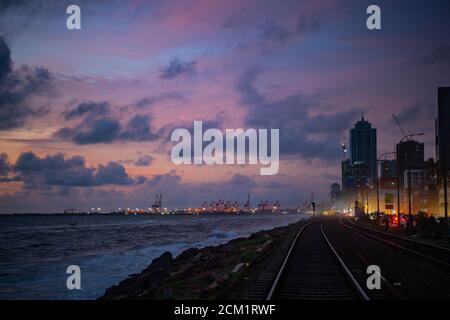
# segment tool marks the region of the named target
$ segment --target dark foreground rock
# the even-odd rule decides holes
[[[152,261],[150,265],[140,273],[131,275],[117,285],[107,289],[105,293],[100,299],[195,299],[237,298],[244,299],[251,295],[252,287],[261,273],[267,272],[267,266],[272,265],[275,271],[277,265],[281,262],[290,241],[299,229],[299,222],[285,227],[280,227],[267,231],[261,231],[253,234],[247,238],[239,238],[222,245],[206,247],[201,249],[193,248],[186,250],[174,259],[169,251]]]

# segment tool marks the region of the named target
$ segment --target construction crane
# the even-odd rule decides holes
[[[403,135],[403,137],[407,136],[407,135],[402,127],[399,122],[397,116],[396,118],[395,114],[392,114],[392,116],[395,122],[400,129]]]
[[[405,140],[411,140],[409,139],[415,136],[420,136],[425,134],[423,132],[417,133],[407,134],[404,130],[400,124],[399,120],[398,119],[395,115],[396,114],[392,114],[392,116],[395,122],[400,129],[403,135],[403,136],[400,142],[404,141]]]

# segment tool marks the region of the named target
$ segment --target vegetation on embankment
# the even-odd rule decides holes
[[[193,248],[186,250],[174,259],[170,252],[166,252],[152,261],[150,265],[140,273],[131,275],[117,285],[107,289],[105,293],[100,299],[196,299],[239,298],[244,299],[249,296],[253,284],[257,279],[259,274],[264,271],[275,255],[280,255],[285,249],[287,244],[299,228],[299,222],[285,227],[280,227],[267,231],[261,231],[253,234],[247,238],[238,238],[221,245],[202,248]]]

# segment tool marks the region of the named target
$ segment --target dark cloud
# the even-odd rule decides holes
[[[172,170],[171,171],[167,173],[154,175],[151,179],[148,179],[147,184],[148,186],[159,187],[159,188],[166,187],[174,186],[180,183],[181,183],[182,180],[180,176],[176,174],[176,171]]]
[[[16,128],[22,126],[29,118],[41,116],[47,113],[47,108],[33,106],[30,100],[33,96],[43,96],[47,95],[52,91],[51,80],[53,78],[49,71],[43,68],[31,68],[25,65],[16,70],[12,69],[11,53],[4,39],[0,35],[0,130],[4,130]]]
[[[76,108],[65,112],[63,114],[65,120],[68,120],[82,116],[87,115],[91,117],[96,117],[103,116],[109,113],[110,109],[109,103],[105,101],[101,102],[88,101],[80,103]]]
[[[133,163],[137,166],[149,166],[153,163],[154,159],[152,156],[148,155],[145,155],[140,157]]]
[[[234,174],[229,181],[230,184],[240,186],[246,186],[246,188],[256,187],[256,184],[253,178],[251,178],[251,177],[239,174]]]
[[[122,127],[120,123],[111,112],[111,108],[108,102],[103,101],[101,102],[87,101],[79,104],[73,109],[63,112],[62,115],[66,121],[81,118],[81,122],[72,127],[64,127],[58,130],[54,135],[55,137],[66,140],[70,140],[77,144],[111,143],[118,137]]]
[[[444,62],[449,63],[450,61],[450,45],[445,44],[440,46],[436,48],[426,55],[418,59],[418,63],[422,65],[427,65],[439,63]]]
[[[110,184],[125,185],[130,185],[134,183],[134,179],[130,178],[126,172],[123,166],[114,162],[110,161],[107,165],[99,165],[98,169],[95,176],[95,184],[98,185]]]
[[[150,125],[150,116],[146,115],[134,115],[130,120],[124,130],[120,133],[119,138],[120,140],[141,142],[144,141],[152,141],[157,139],[158,135],[152,132]]]
[[[196,73],[196,69],[197,61],[183,61],[177,58],[174,58],[174,59],[170,61],[168,66],[161,70],[160,77],[164,79],[173,79],[178,77],[182,75],[192,75]]]
[[[55,133],[55,137],[60,138],[66,140],[70,140],[77,144],[87,144],[106,143],[110,143],[117,139],[119,135],[121,129],[121,125],[117,120],[109,118],[104,118],[102,119],[96,119],[92,121],[84,121],[79,125],[73,128],[66,127],[59,130]]]
[[[140,108],[156,105],[155,104],[168,100],[171,100],[186,101],[186,99],[182,94],[174,92],[167,92],[169,93],[164,93],[157,95],[153,95],[139,99],[134,104],[135,107]]]
[[[24,183],[25,188],[33,189],[42,186],[89,186],[93,185],[94,179],[94,168],[86,168],[84,158],[80,156],[76,156],[71,158],[65,159],[63,154],[48,155],[44,158],[40,158],[32,152],[25,152],[19,156],[15,164],[14,169]]]
[[[120,117],[112,112],[110,105],[106,102],[96,102],[91,101],[81,103],[71,110],[62,113],[62,116],[68,121],[73,119],[82,118],[79,123],[71,127],[64,127],[58,130],[54,135],[58,139],[69,140],[79,145],[102,143],[111,143],[117,141],[135,141],[137,142],[157,140],[158,136],[152,129],[150,125],[151,119],[150,115],[144,115],[136,114],[130,119],[126,125],[121,125]]]
[[[312,31],[318,29],[320,26],[320,15],[316,13],[310,16],[302,15],[299,17],[296,24],[292,26],[283,23],[272,21],[274,20],[268,21],[262,25],[261,29],[261,33],[260,46],[266,49],[273,49],[285,46],[300,35],[306,32]]]
[[[251,71],[242,75],[237,85],[237,89],[241,96],[240,103],[248,111],[245,119],[247,127],[260,128],[280,128],[280,157],[297,155],[307,159],[320,159],[326,161],[335,161],[339,156],[339,140],[343,132],[350,127],[357,111],[353,110],[338,112],[331,114],[310,115],[323,102],[321,96],[298,93],[280,99],[272,100],[268,99],[258,91],[254,83],[259,73],[258,71]]]
[[[107,185],[128,185],[142,183],[146,179],[142,177],[130,177],[123,166],[117,163],[111,161],[104,165],[99,165],[97,168],[93,167],[87,167],[83,156],[75,156],[71,158],[65,158],[64,154],[60,153],[40,158],[32,152],[24,152],[17,159],[13,169],[23,183],[25,188],[32,189],[49,186],[72,187],[83,187]]]
[[[0,37],[0,81],[8,74],[11,72],[12,68],[11,53],[9,48],[6,43],[2,37]]]
[[[0,153],[0,176],[4,177],[5,176],[11,171],[11,165],[8,160],[8,155],[5,153]]]

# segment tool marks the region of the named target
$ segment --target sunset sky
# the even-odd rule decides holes
[[[276,1],[249,0],[203,1],[84,1],[2,0],[0,6],[0,212],[57,212],[71,207],[82,211],[96,206],[106,210],[129,207],[149,207],[156,193],[163,193],[163,207],[199,206],[201,202],[222,199],[245,201],[247,193],[251,193],[253,205],[261,200],[280,201],[283,207],[294,207],[303,203],[314,192],[318,200],[327,200],[331,182],[340,182],[341,141],[348,142],[348,131],[364,112],[364,116],[377,130],[378,154],[391,150],[403,135],[391,119],[394,112],[407,132],[426,132],[420,141],[425,142],[426,157],[435,157],[434,140],[434,119],[437,113],[437,86],[450,86],[450,1],[315,1],[286,0]],[[203,120],[210,128],[280,128],[280,172],[274,176],[259,176],[259,165],[176,166],[170,160],[170,134],[174,128],[192,128],[193,120]],[[379,4],[382,14],[382,30],[369,31],[366,27],[366,7],[371,4]],[[69,31],[66,27],[66,7],[77,3],[81,9],[82,29]]]

